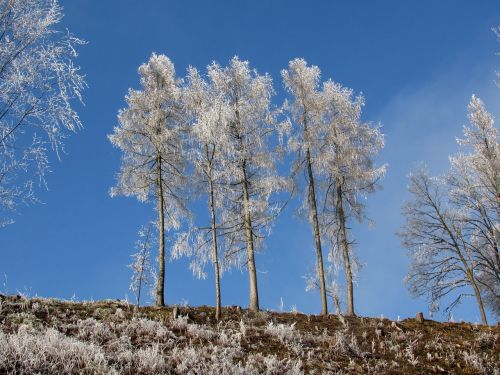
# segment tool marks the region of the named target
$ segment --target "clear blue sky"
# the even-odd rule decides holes
[[[354,292],[358,314],[367,316],[408,317],[419,311],[428,312],[426,303],[409,295],[403,282],[409,262],[395,234],[402,224],[400,207],[406,197],[407,174],[421,161],[428,163],[433,173],[443,172],[447,166],[447,156],[456,151],[455,139],[466,122],[466,106],[473,92],[481,98],[497,119],[500,115],[500,90],[494,86],[494,70],[500,70],[500,46],[490,28],[500,23],[500,1],[289,1],[196,1],[62,0],[66,15],[62,25],[89,42],[80,51],[78,62],[90,85],[85,94],[85,106],[78,107],[85,129],[68,139],[61,163],[53,157],[52,172],[48,178],[49,190],[39,192],[44,204],[20,208],[15,216],[16,223],[0,230],[0,290],[66,298],[75,297],[80,300],[130,297],[128,265],[138,227],[154,217],[153,208],[130,198],[110,198],[108,194],[119,166],[120,152],[112,147],[106,137],[116,123],[117,111],[124,106],[124,97],[129,87],[138,87],[137,68],[154,52],[167,54],[174,62],[179,75],[184,75],[188,64],[202,69],[213,60],[225,64],[234,55],[250,61],[254,68],[272,75],[276,92],[275,103],[280,104],[285,97],[279,73],[293,57],[302,57],[321,68],[325,79],[330,77],[366,96],[365,121],[382,122],[387,144],[379,160],[389,164],[383,190],[368,198],[369,215],[377,225],[369,230],[366,225],[354,226],[358,255],[364,266]],[[261,306],[267,309],[278,309],[282,297],[286,311],[294,305],[302,312],[316,313],[320,311],[319,294],[305,292],[303,276],[314,263],[314,251],[310,226],[306,221],[295,218],[293,205],[282,214],[257,261]],[[168,305],[185,299],[192,305],[214,304],[213,278],[202,281],[194,280],[184,260],[167,264],[166,298]],[[234,271],[222,278],[223,305],[247,305],[248,299],[247,274]],[[474,302],[470,300],[454,311],[455,320],[481,321]]]

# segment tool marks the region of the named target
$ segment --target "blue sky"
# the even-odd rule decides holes
[[[500,2],[496,1],[313,1],[200,1],[62,0],[66,15],[62,25],[89,43],[80,49],[78,61],[90,87],[85,92],[85,105],[77,107],[85,128],[68,140],[62,161],[53,158],[48,191],[39,191],[44,204],[20,207],[14,218],[16,223],[1,230],[0,290],[66,298],[75,297],[82,300],[132,297],[128,289],[130,273],[127,268],[140,225],[155,217],[153,207],[125,197],[111,199],[108,194],[119,166],[120,153],[107,140],[129,87],[138,87],[137,68],[154,52],[167,54],[175,64],[179,75],[184,75],[188,64],[202,69],[214,59],[224,65],[234,55],[249,61],[259,72],[272,74],[276,91],[275,104],[282,104],[284,92],[279,73],[293,57],[302,57],[321,68],[324,78],[331,78],[364,94],[366,99],[364,120],[382,123],[387,142],[379,160],[389,164],[383,190],[368,199],[369,215],[377,224],[370,230],[366,224],[354,226],[358,255],[364,265],[355,290],[355,301],[358,314],[368,316],[407,317],[428,309],[425,301],[412,299],[403,283],[409,262],[395,233],[402,225],[400,207],[406,197],[407,174],[421,161],[426,162],[433,173],[442,173],[447,167],[447,156],[457,150],[455,140],[466,121],[466,106],[473,93],[479,96],[497,119],[500,115],[500,90],[494,86],[494,70],[500,70],[500,46],[490,28],[500,23]],[[299,311],[317,314],[320,310],[319,294],[305,292],[303,276],[314,263],[314,249],[309,223],[296,217],[293,205],[282,214],[257,261],[261,306],[267,309],[278,309],[282,297],[286,311],[295,305]],[[212,278],[202,281],[194,280],[184,260],[167,264],[166,298],[168,305],[186,300],[193,305],[213,305],[214,295]],[[248,301],[247,273],[234,271],[222,278],[223,305],[246,305]],[[474,300],[469,300],[454,311],[455,320],[481,321]]]

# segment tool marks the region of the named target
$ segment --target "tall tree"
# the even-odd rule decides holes
[[[479,98],[473,96],[468,107],[470,126],[464,127],[464,138],[457,140],[463,151],[456,156],[450,158],[451,168],[447,181],[450,187],[450,200],[458,212],[463,223],[463,236],[476,264],[477,273],[476,278],[487,303],[496,314],[500,314],[500,257],[499,253],[500,231],[500,145],[498,131],[495,126],[493,116],[487,112]]]
[[[424,170],[411,177],[410,191],[414,198],[412,202],[405,204],[403,212],[406,217],[406,225],[402,233],[403,243],[410,251],[413,259],[412,266],[408,278],[411,290],[417,295],[430,295],[431,302],[437,310],[440,299],[453,291],[464,288],[472,290],[477,302],[483,323],[487,324],[485,304],[497,315],[500,307],[500,259],[499,255],[500,219],[500,148],[498,131],[495,127],[493,117],[485,109],[482,101],[473,95],[468,108],[470,126],[464,126],[464,138],[457,140],[462,149],[460,154],[450,157],[451,168],[445,176],[440,178],[430,178]],[[463,297],[471,294],[466,291],[460,293],[447,309],[448,311],[461,301]]]
[[[225,169],[222,158],[222,147],[229,142],[227,129],[229,108],[221,96],[216,93],[212,85],[205,80],[195,68],[189,68],[184,98],[190,121],[189,161],[193,167],[193,173],[190,178],[196,194],[208,197],[208,209],[211,225],[199,227],[193,226],[185,233],[181,234],[175,245],[174,256],[187,255],[192,258],[190,267],[195,275],[199,278],[206,278],[205,267],[210,261],[213,265],[214,271],[216,302],[216,311],[215,316],[217,320],[221,318],[221,301],[220,278],[221,274],[220,253],[220,238],[224,230],[223,224],[218,222],[221,201],[222,185],[225,180]]]
[[[225,120],[222,128],[226,135],[220,139],[219,149],[221,166],[225,172],[222,187],[220,222],[225,225],[221,234],[224,238],[226,253],[226,257],[246,266],[249,274],[250,301],[249,310],[258,311],[259,307],[255,253],[262,245],[264,239],[269,232],[272,224],[281,207],[271,201],[271,196],[286,187],[286,181],[277,174],[275,164],[279,154],[270,148],[268,144],[269,137],[281,129],[275,118],[275,114],[271,111],[272,81],[269,75],[260,75],[249,67],[249,63],[234,57],[226,68],[214,63],[208,67],[208,75],[216,97],[222,99],[226,107]],[[240,257],[243,249],[246,249],[246,257]]]
[[[307,198],[303,203],[308,206],[309,218],[312,224],[316,253],[316,267],[322,306],[322,315],[326,315],[328,311],[322,248],[320,224],[318,219],[317,196],[315,181],[318,168],[316,162],[322,151],[318,148],[321,131],[321,117],[322,111],[319,88],[320,70],[317,66],[308,66],[305,60],[297,58],[289,62],[288,69],[282,71],[281,73],[285,87],[292,97],[290,108],[294,122],[294,126],[288,143],[290,151],[294,152],[297,156],[293,166],[293,176],[299,176],[299,172],[303,171],[306,176],[307,186]]]
[[[357,268],[353,252],[353,240],[349,232],[349,220],[354,219],[360,223],[365,217],[365,201],[368,195],[377,189],[379,180],[385,173],[386,166],[375,167],[374,159],[384,145],[384,138],[378,127],[361,121],[361,111],[364,104],[364,99],[361,95],[354,98],[352,90],[330,80],[324,83],[321,98],[323,110],[322,120],[324,124],[320,144],[320,152],[317,159],[318,167],[326,178],[318,181],[324,194],[324,202],[320,215],[320,223],[323,234],[329,241],[334,254],[333,259],[341,258],[346,275],[347,297],[347,315],[354,315],[353,269]]]
[[[130,90],[126,96],[127,108],[120,110],[118,116],[119,124],[109,136],[111,143],[123,152],[120,170],[117,177],[117,186],[110,190],[111,196],[121,195],[134,196],[141,202],[156,202],[157,222],[159,234],[158,271],[156,294],[156,306],[164,306],[165,262],[165,230],[179,228],[181,219],[186,213],[182,191],[186,181],[184,171],[186,164],[184,148],[185,118],[180,82],[176,79],[174,65],[167,56],[152,54],[150,60],[138,68],[142,90]]]
[[[0,227],[12,222],[11,213],[20,202],[29,203],[35,201],[34,186],[37,180],[45,185],[45,175],[49,167],[47,148],[52,147],[58,156],[63,149],[63,142],[70,132],[74,132],[82,126],[78,115],[73,108],[72,103],[75,98],[81,100],[81,93],[85,86],[84,78],[74,64],[77,53],[75,47],[85,43],[68,32],[57,31],[56,27],[63,17],[62,9],[57,0],[5,0],[0,3]]]
[[[151,281],[151,275],[153,271],[150,258],[150,254],[153,241],[153,229],[149,223],[146,225],[142,226],[139,232],[139,240],[136,241],[135,245],[136,253],[132,254],[133,262],[128,266],[132,271],[130,289],[136,294],[136,306],[139,307],[140,303],[142,289],[144,285],[149,285]]]

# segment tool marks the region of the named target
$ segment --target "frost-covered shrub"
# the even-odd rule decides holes
[[[19,373],[66,374],[109,374],[114,372],[112,368],[108,367],[104,354],[101,348],[91,343],[85,343],[66,336],[51,328],[42,333],[36,334],[22,325],[17,334],[5,334],[0,331],[0,370],[8,371],[15,368]]]
[[[303,374],[301,361],[284,358],[285,359],[279,359],[275,356],[264,356],[260,353],[249,355],[244,372],[252,374],[256,373],[260,374],[279,375],[283,374],[296,375]]]
[[[86,318],[88,319],[78,321],[77,324],[78,330],[77,337],[85,341],[90,341],[96,344],[101,344],[110,340],[116,337],[114,333],[111,331],[108,323],[99,322],[93,318]]]
[[[134,319],[117,324],[116,329],[121,332],[121,334],[138,340],[142,342],[154,342],[159,341],[163,342],[171,339],[175,339],[175,334],[162,324],[156,321],[144,318]]]
[[[283,343],[292,341],[298,339],[299,334],[295,329],[295,322],[290,325],[282,324],[274,324],[271,320],[266,327],[265,332],[279,339]]]

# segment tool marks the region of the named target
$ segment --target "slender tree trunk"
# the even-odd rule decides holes
[[[474,290],[475,295],[478,305],[479,310],[480,312],[483,325],[488,325],[487,318],[485,312],[482,298],[481,294],[471,270],[467,269],[467,276]]]
[[[156,306],[164,306],[164,294],[165,272],[165,254],[164,231],[164,202],[162,180],[162,174],[161,165],[162,159],[160,155],[157,155],[156,161],[157,173],[157,202],[158,218],[159,240],[159,251],[158,255],[159,269],[156,292]]]
[[[342,192],[342,188],[341,184],[339,180],[337,180],[337,213],[339,222],[340,230],[340,239],[341,243],[344,262],[344,266],[346,275],[347,293],[347,315],[355,316],[354,308],[353,285],[353,279],[352,274],[350,257],[349,246],[347,239],[346,226],[346,222],[345,213],[343,207]]]
[[[137,291],[136,305],[138,309],[140,302],[141,291],[142,285],[143,269],[144,265],[142,265],[141,271],[140,271],[139,276],[138,293]]]
[[[313,225],[313,231],[315,242],[317,261],[317,274],[320,288],[320,292],[322,304],[322,309],[321,314],[325,317],[328,313],[327,300],[325,282],[323,260],[320,233],[317,210],[315,190],[310,152],[308,148],[306,153],[309,187],[308,185],[309,200]]]
[[[210,199],[209,200],[211,219],[212,242],[213,256],[213,261],[215,278],[216,300],[216,311],[215,316],[218,321],[221,317],[221,306],[220,283],[220,275],[218,257],[218,252],[217,235],[214,195],[214,191],[213,187],[211,162],[209,160],[207,171],[209,186]],[[208,157],[208,146],[206,146],[207,159]]]
[[[244,160],[241,165],[243,177],[242,185],[243,187],[243,195],[244,217],[247,251],[247,264],[249,275],[250,301],[249,308],[250,311],[259,311],[259,304],[256,269],[254,254],[254,244],[253,239],[252,226],[249,203],[248,181],[246,171],[246,164]]]

